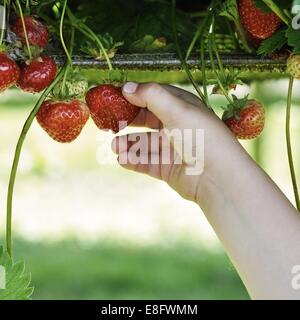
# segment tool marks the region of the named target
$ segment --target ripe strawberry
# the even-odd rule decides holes
[[[273,34],[274,34],[281,24],[281,20],[276,14],[272,12],[268,13],[263,12],[262,10],[256,7],[254,0],[239,0],[238,5],[241,22],[247,32],[251,34],[255,38],[261,39],[265,39],[269,38]]]
[[[62,143],[68,143],[74,141],[78,137],[87,121],[89,117],[89,110],[85,103],[81,102],[80,100],[60,101],[48,100],[43,103],[37,114],[37,121],[46,132],[55,140]]]
[[[36,46],[42,49],[48,44],[49,38],[49,32],[47,26],[38,20],[31,16],[28,16],[24,18],[29,44],[33,46]],[[21,18],[19,17],[13,25],[12,30],[22,42],[24,45],[25,43],[25,38],[23,26]]]
[[[300,80],[300,55],[293,54],[288,58],[287,65],[287,69],[289,74],[295,78]]]
[[[259,136],[264,129],[265,117],[265,113],[264,108],[262,104],[255,100],[248,100],[246,96],[246,98],[240,100],[234,97],[234,104],[228,106],[228,110],[224,112],[223,119],[225,123],[238,139],[253,139]]]
[[[6,52],[0,52],[0,92],[2,92],[14,85],[15,85],[20,76],[20,70],[16,62],[9,57]]]
[[[89,90],[86,96],[86,101],[91,113],[92,118],[99,129],[109,129],[117,133],[126,126],[120,122],[125,122],[128,126],[135,118],[139,112],[140,109],[130,103],[123,97],[121,88],[108,84],[93,88]]]
[[[55,78],[57,70],[56,64],[53,58],[46,56],[44,56],[27,63],[23,63],[21,66],[21,75],[17,83],[18,87],[27,92],[35,93],[43,91],[46,88],[52,83]]]

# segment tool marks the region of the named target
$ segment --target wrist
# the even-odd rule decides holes
[[[205,151],[205,159],[204,170],[201,176],[199,176],[197,188],[196,199],[197,204],[204,209],[212,206],[217,202],[221,201],[226,198],[227,201],[230,201],[231,190],[237,188],[242,176],[240,172],[247,172],[254,163],[245,150],[238,141],[229,134],[229,136],[223,136],[215,143],[212,141],[207,141]]]

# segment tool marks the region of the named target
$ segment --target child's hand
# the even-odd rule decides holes
[[[113,149],[119,156],[119,162],[125,167],[164,180],[184,197],[191,200],[198,201],[205,196],[204,192],[207,185],[207,178],[212,179],[215,172],[220,172],[215,166],[220,167],[220,159],[227,156],[232,149],[238,145],[235,138],[219,118],[210,110],[194,95],[181,89],[166,85],[161,85],[153,83],[143,84],[127,83],[123,89],[123,93],[127,100],[133,104],[143,108],[132,125],[157,129],[157,133],[144,133],[132,134],[116,138],[113,143]],[[154,143],[156,137],[163,132],[158,129],[170,130],[180,130],[181,136],[177,142],[181,145],[186,129],[193,133],[193,137],[186,137],[184,141],[184,150],[190,150],[194,155],[193,157],[185,152],[180,154],[177,146],[176,139],[172,139],[171,156],[176,148],[175,156],[171,157],[169,163],[162,159],[164,150],[171,146],[168,140],[168,146],[161,143]],[[141,161],[137,162],[135,145],[141,145],[146,143],[144,154],[139,155]],[[151,164],[149,155],[154,159],[159,159],[158,164]],[[201,136],[196,136],[196,130],[203,129]],[[181,164],[177,163],[182,159]]]
[[[185,161],[181,164],[174,163],[178,155],[177,151],[170,164],[143,164],[134,162],[136,151],[131,146],[146,144],[149,133],[140,133],[140,142],[135,142],[136,134],[116,138],[113,143],[113,150],[119,154],[119,162],[127,162],[126,167],[164,180],[184,197],[195,201],[201,206],[206,216],[222,242],[253,298],[265,299],[292,298],[299,299],[300,293],[292,285],[295,276],[291,271],[299,264],[300,258],[299,250],[300,236],[300,217],[295,209],[274,183],[256,164],[248,155],[224,124],[193,95],[182,90],[169,86],[154,84],[138,84],[129,83],[124,86],[123,91],[124,96],[132,103],[143,108],[135,121],[134,126],[144,126],[155,129],[164,128],[170,130],[200,129],[204,130],[204,148],[194,139],[185,139],[184,144],[189,150],[202,151],[195,160],[204,159],[204,169],[202,175],[187,175],[186,169],[191,169],[191,154],[181,153]],[[165,146],[148,149],[141,155],[140,160],[149,159],[149,153],[161,160],[162,152]],[[175,138],[172,146],[179,151]],[[127,145],[126,140],[134,140]]]

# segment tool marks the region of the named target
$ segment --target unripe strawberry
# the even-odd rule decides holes
[[[287,70],[290,75],[297,79],[300,79],[300,55],[293,54],[288,58],[287,65]]]

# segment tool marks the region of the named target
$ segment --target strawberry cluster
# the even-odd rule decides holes
[[[102,130],[111,130],[116,133],[123,129],[119,124],[130,124],[138,114],[139,108],[131,104],[123,97],[121,88],[110,84],[100,85],[89,90],[86,95],[86,103],[77,99],[62,101],[48,100],[43,103],[37,115],[37,119],[42,128],[56,141],[64,143],[74,141],[80,134],[88,119],[90,114],[97,127]]]
[[[288,23],[284,18],[285,12],[282,12],[278,6],[275,11],[269,10],[265,11],[258,7],[258,1],[252,0],[237,0],[238,17],[248,40],[254,48],[258,49],[259,54],[269,55],[273,57],[280,55],[276,50],[286,48],[287,46],[286,42],[295,47],[299,46],[299,32],[297,37],[295,32],[283,25]],[[227,106],[223,116],[223,120],[236,137],[240,139],[250,139],[255,138],[260,135],[264,127],[265,115],[264,109],[261,103],[255,100],[239,99],[233,96],[233,101]],[[293,78],[300,79],[300,54],[291,53],[292,48],[289,50],[283,51],[285,55],[289,56],[287,62],[287,71]],[[289,38],[287,42],[286,36]]]
[[[70,142],[77,138],[88,119],[90,114],[98,128],[111,130],[117,132],[122,128],[118,125],[122,122],[131,123],[138,113],[138,108],[127,102],[123,96],[120,88],[109,84],[101,85],[88,91],[87,81],[64,81],[63,85],[59,84],[58,94],[52,91],[51,98],[42,104],[37,115],[37,120],[42,127],[51,137],[60,142]],[[11,24],[10,29],[15,35],[17,40],[21,47],[30,52],[29,59],[23,59],[17,62],[13,60],[6,50],[2,49],[0,53],[0,91],[4,91],[14,85],[27,92],[36,93],[43,91],[50,86],[56,77],[57,67],[53,58],[42,53],[48,44],[50,36],[49,29],[38,17],[29,15],[20,15]],[[238,75],[233,72],[225,73],[219,60],[219,71],[217,71],[213,94],[223,94],[229,99],[229,104],[226,108],[223,117],[224,122],[239,139],[250,139],[258,137],[263,130],[265,118],[264,109],[260,102],[244,98],[239,100],[228,92],[235,90],[240,81]],[[237,31],[237,36],[241,36],[237,24],[239,22],[249,42],[256,48],[260,47],[262,43],[273,37],[282,28],[283,22],[280,14],[271,10],[266,12],[257,6],[257,0],[243,0],[231,1],[225,1],[223,16],[232,17]],[[98,37],[69,11],[69,23],[74,27],[83,32],[92,41],[96,39],[95,44],[104,40]],[[288,73],[295,78],[300,79],[300,55],[291,53],[287,64]],[[218,60],[217,43],[213,41],[207,47],[211,46],[212,53]],[[106,58],[110,68],[109,54],[100,48],[101,54]],[[221,7],[221,3],[216,2],[216,13]],[[206,99],[205,103],[210,104]]]
[[[117,132],[120,130],[119,123],[124,122],[129,123],[134,119],[138,112],[138,108],[128,103],[122,95],[121,88],[111,85],[104,85],[91,89],[87,94],[85,103],[82,99],[85,95],[88,89],[86,81],[77,81],[73,84],[70,80],[67,84],[67,94],[63,97],[53,94],[51,99],[45,101],[41,106],[37,114],[37,121],[46,132],[55,140],[62,143],[72,142],[79,136],[91,113],[93,120],[100,129],[107,129]],[[33,93],[38,93],[48,88],[55,78],[57,73],[57,65],[53,58],[43,54],[42,53],[49,41],[49,32],[47,26],[35,17],[31,16],[25,16],[24,18],[18,17],[10,27],[11,31],[15,34],[18,41],[25,48],[29,45],[31,51],[35,53],[35,56],[25,60],[16,62],[11,57],[7,51],[3,48],[0,52],[0,93],[15,85],[19,88],[26,92]]]
[[[37,55],[25,61],[15,62],[8,54],[4,47],[1,49],[0,68],[0,87],[2,92],[14,85],[27,92],[36,93],[41,92],[50,85],[56,76],[57,68],[55,61],[50,57],[44,55],[40,55],[47,44],[49,39],[49,34],[47,26],[32,16],[28,16],[24,18],[24,23],[27,34],[27,39],[25,36],[24,30],[21,17],[20,17],[11,25],[11,29],[15,34],[17,38],[23,46],[25,45],[27,40],[30,47]]]

